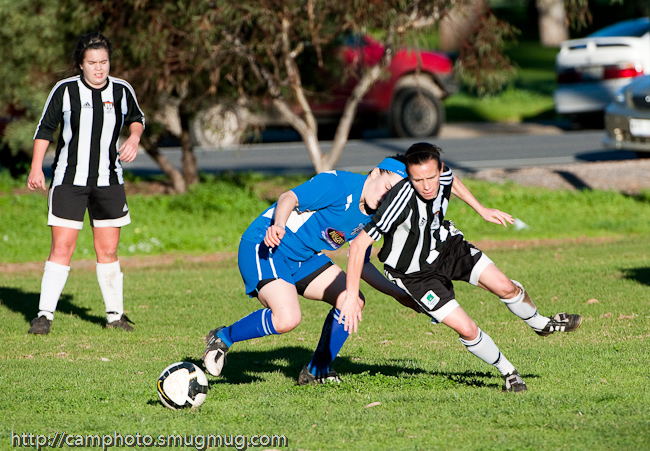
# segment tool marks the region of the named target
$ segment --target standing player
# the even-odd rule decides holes
[[[555,332],[568,332],[576,330],[581,324],[582,316],[560,313],[551,318],[539,315],[535,305],[521,284],[506,277],[485,254],[464,239],[462,232],[454,227],[453,223],[443,219],[452,193],[471,207],[486,221],[505,226],[514,222],[510,215],[499,210],[484,207],[458,178],[453,177],[451,170],[441,163],[439,147],[426,143],[418,143],[410,147],[405,156],[408,179],[401,182],[390,192],[373,218],[351,243],[348,264],[347,297],[341,309],[341,317],[345,317],[345,329],[356,331],[361,318],[356,297],[361,266],[368,247],[383,236],[384,244],[378,256],[384,264],[386,276],[410,295],[431,318],[433,322],[446,324],[459,334],[461,343],[475,356],[497,368],[505,378],[505,390],[516,392],[526,390],[526,385],[515,368],[503,355],[492,339],[479,328],[456,301],[452,281],[461,280],[483,288],[499,297],[513,313],[522,319],[539,335],[546,336]]]
[[[345,273],[320,251],[338,249],[362,230],[388,191],[406,176],[404,164],[396,158],[386,158],[366,176],[342,171],[332,171],[319,174],[303,184],[282,194],[277,201],[251,224],[242,237],[238,257],[239,269],[245,284],[246,293],[251,297],[257,297],[263,307],[227,327],[220,327],[210,332],[206,338],[207,346],[203,356],[204,364],[210,374],[217,376],[221,373],[229,349],[234,343],[268,335],[286,333],[297,327],[301,320],[299,294],[308,299],[325,301],[333,306],[326,319],[320,341],[312,359],[301,371],[298,381],[300,385],[314,384],[340,380],[330,366],[349,334],[339,322],[339,308],[344,298],[345,284]],[[373,287],[417,310],[416,304],[399,288],[387,280],[367,259],[359,275]],[[362,293],[357,294],[359,312],[363,307],[364,301]]]
[[[131,162],[135,159],[145,122],[143,113],[139,107],[133,89],[126,81],[109,76],[112,47],[108,39],[98,32],[80,36],[73,55],[74,68],[81,74],[61,81],[51,91],[35,134],[32,165],[27,184],[30,190],[47,189],[42,168],[44,156],[57,128],[61,125],[53,168],[53,175],[48,198],[48,224],[51,228],[52,238],[51,250],[43,274],[38,316],[31,322],[30,334],[49,334],[56,307],[70,271],[70,263],[83,222],[86,209],[88,209],[97,261],[96,270],[107,313],[107,328],[133,330],[123,308],[123,276],[117,256],[120,228],[131,222],[123,184],[121,161]],[[129,126],[130,135],[118,149],[117,144],[123,125]]]

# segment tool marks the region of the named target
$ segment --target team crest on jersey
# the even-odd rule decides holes
[[[105,101],[107,102],[104,102],[104,109],[106,113],[114,113],[114,103],[109,101]]]
[[[344,244],[346,241],[345,234],[336,230],[332,228],[328,228],[323,234],[324,238],[329,242],[332,247],[337,248]]]
[[[440,298],[431,290],[429,290],[420,300],[421,303],[429,309],[427,310],[433,310],[434,308],[440,300]]]

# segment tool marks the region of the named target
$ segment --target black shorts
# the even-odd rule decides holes
[[[50,188],[48,199],[48,225],[71,228],[79,230],[83,229],[83,221],[86,210],[88,210],[91,227],[121,227],[130,223],[130,216],[123,185],[112,185],[103,187],[91,186],[59,185]]]
[[[451,311],[459,305],[455,298],[455,294],[452,281],[464,281],[476,286],[480,276],[484,269],[493,262],[485,254],[470,243],[466,241],[462,235],[457,235],[450,238],[441,252],[434,262],[415,273],[405,274],[400,273],[389,267],[385,267],[386,276],[408,293],[421,306],[422,310],[438,322],[442,321]]]

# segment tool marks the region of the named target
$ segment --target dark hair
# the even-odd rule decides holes
[[[79,72],[84,59],[86,51],[90,49],[91,50],[103,49],[107,51],[109,58],[109,63],[112,55],[112,44],[106,37],[99,32],[92,32],[81,36],[80,37],[73,53],[73,67]]]
[[[409,168],[414,165],[418,165],[426,163],[432,160],[437,162],[439,171],[442,167],[442,163],[441,158],[442,150],[437,146],[433,144],[424,142],[420,142],[412,145],[404,155],[406,170],[410,175]]]

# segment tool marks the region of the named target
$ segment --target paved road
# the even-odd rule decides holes
[[[563,131],[555,127],[536,127],[516,126],[503,128],[497,125],[481,130],[480,124],[452,125],[446,127],[440,137],[430,140],[443,148],[445,161],[452,167],[467,173],[490,168],[516,168],[596,161],[622,160],[636,158],[633,152],[610,151],[602,147],[603,131]],[[238,171],[253,171],[274,174],[303,173],[313,173],[313,168],[304,144],[300,142],[288,142],[246,145],[223,149],[195,148],[199,167],[205,172]],[[383,157],[404,151],[413,143],[413,139],[372,138],[349,141],[336,169],[364,172],[370,170]],[[135,162],[124,165],[125,169],[144,175],[159,172],[158,166],[145,154],[141,154]],[[165,148],[163,152],[180,168],[180,148]],[[329,148],[330,142],[323,142],[324,150]],[[49,168],[51,157],[44,165]]]

